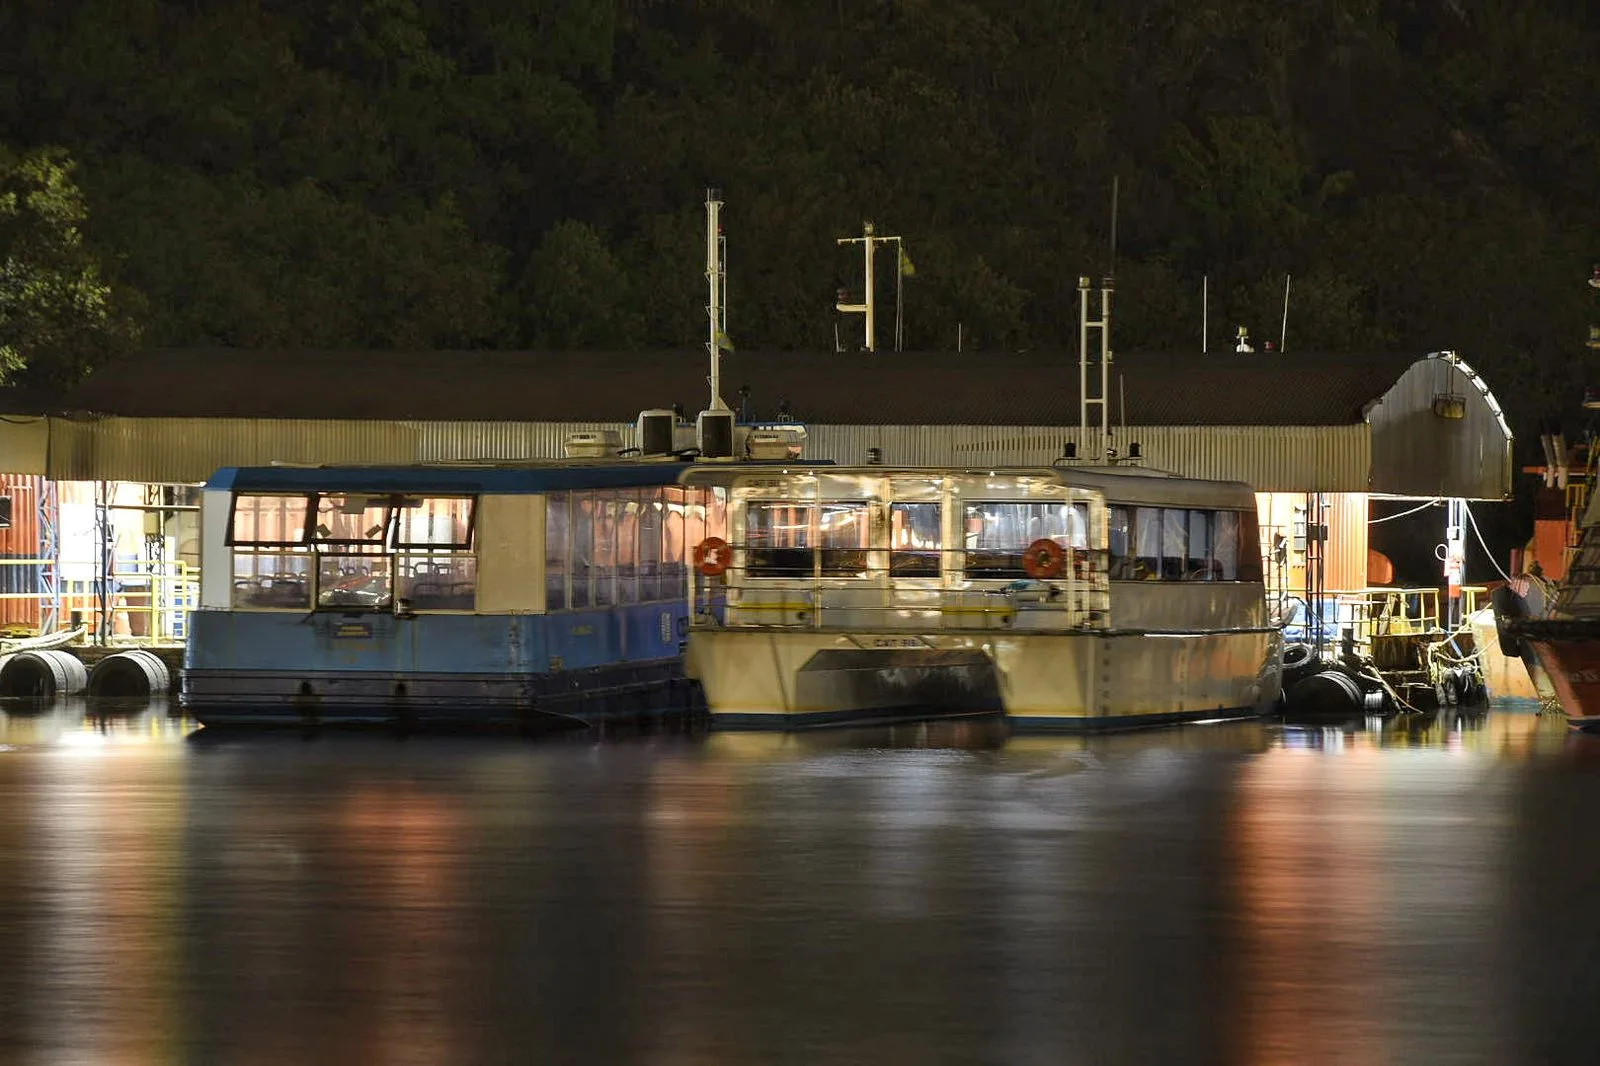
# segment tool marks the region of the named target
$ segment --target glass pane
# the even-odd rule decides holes
[[[891,506],[890,537],[890,571],[892,576],[939,577],[941,572],[941,549],[942,532],[941,509],[939,503],[896,503]]]
[[[662,579],[661,564],[663,541],[663,503],[660,489],[644,489],[642,493],[637,525],[637,564],[639,576],[639,599],[645,601],[668,598],[676,593],[666,588]]]
[[[1217,580],[1211,556],[1212,539],[1211,534],[1211,512],[1200,510],[1188,510],[1187,515],[1187,552],[1185,564],[1185,580]]]
[[[1181,509],[1165,508],[1162,512],[1162,565],[1161,574],[1164,580],[1182,580],[1185,575],[1187,528],[1187,512]]]
[[[546,497],[545,540],[546,611],[564,610],[567,606],[566,590],[569,556],[568,497],[565,492],[551,494]]]
[[[1026,577],[1022,562],[1025,548],[1035,540],[1048,539],[1064,546],[1072,544],[1071,519],[1067,502],[1035,502],[986,501],[967,504],[965,512],[965,572],[974,577]]]
[[[1109,577],[1113,579],[1131,579],[1134,575],[1134,560],[1132,556],[1130,538],[1131,509],[1121,506],[1113,506],[1108,509],[1108,519]]]
[[[573,608],[587,608],[592,603],[590,586],[594,567],[594,554],[595,500],[592,492],[572,492],[571,497],[571,561],[569,595],[569,606]]]
[[[1257,515],[1254,510],[1239,512],[1239,556],[1238,581],[1260,582],[1263,577],[1262,573]]]
[[[811,508],[808,504],[785,501],[747,503],[745,518],[745,543],[747,550],[747,571],[753,576],[801,577],[812,575],[811,536]]]
[[[359,494],[327,494],[318,497],[317,512],[313,532],[315,541],[329,543],[364,544],[382,545],[386,538],[391,508],[389,498],[384,496],[371,497]]]
[[[1148,507],[1134,508],[1134,533],[1135,555],[1132,577],[1139,580],[1158,580],[1161,575],[1161,509]]]
[[[675,596],[682,595],[686,587],[688,553],[690,549],[686,542],[684,516],[686,493],[681,487],[671,486],[661,490],[663,531],[661,577],[663,588],[668,589],[668,595]]]
[[[292,545],[306,543],[306,523],[310,502],[307,496],[241,495],[234,498],[230,544]]]
[[[370,553],[320,554],[317,575],[318,588],[317,603],[319,607],[362,609],[387,608],[391,602],[390,556]]]
[[[402,499],[397,509],[396,526],[396,545],[403,548],[414,547],[466,548],[470,546],[470,536],[473,499],[469,497],[408,497]]]
[[[399,576],[398,594],[415,611],[445,610],[470,611],[476,608],[476,558],[469,554],[430,554],[426,555],[402,555],[396,558]]]
[[[262,552],[240,551],[234,554],[234,578],[231,606],[237,608],[260,608],[309,609],[311,604],[309,573],[311,554],[304,552]]]
[[[866,576],[868,559],[867,552],[869,541],[869,512],[866,502],[833,502],[820,505],[818,535],[821,572],[828,576]]]
[[[609,606],[618,602],[616,586],[618,555],[619,520],[622,503],[616,492],[603,491],[596,494],[595,503],[593,601],[594,606]]]
[[[1239,520],[1238,512],[1222,511],[1215,514],[1215,542],[1213,550],[1213,559],[1217,567],[1218,579],[1226,581],[1238,580]]]

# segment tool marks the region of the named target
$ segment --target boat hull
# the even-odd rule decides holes
[[[1266,628],[1215,632],[1170,633],[1100,631],[924,634],[722,629],[690,632],[687,670],[704,688],[713,728],[781,729],[820,725],[986,713],[1002,714],[1014,731],[1077,731],[1123,728],[1263,713],[1274,707],[1281,690],[1279,632]]]
[[[1570,724],[1582,729],[1600,729],[1600,622],[1591,621],[1566,624],[1553,620],[1529,624],[1524,631],[1524,640],[1532,648],[1549,680]]]
[[[356,615],[194,611],[181,684],[183,709],[206,726],[391,726],[436,729],[526,729],[624,719],[704,716],[699,687],[685,678],[672,605],[645,604],[611,610],[553,615],[446,615],[401,619],[381,614]]]

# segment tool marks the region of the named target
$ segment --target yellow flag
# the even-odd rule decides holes
[[[915,267],[909,255],[902,245],[899,250],[899,272],[902,277],[911,277],[915,275]]]

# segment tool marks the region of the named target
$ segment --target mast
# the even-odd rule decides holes
[[[1098,453],[1102,460],[1113,458],[1112,437],[1108,396],[1113,355],[1110,343],[1111,306],[1114,287],[1111,277],[1103,277],[1099,290],[1100,299],[1098,318],[1091,319],[1090,301],[1091,279],[1083,275],[1079,280],[1080,304],[1080,438],[1087,453],[1089,449],[1090,408],[1097,409]],[[1099,333],[1098,359],[1091,359],[1089,334],[1092,329]],[[1099,369],[1098,380],[1094,389],[1090,387],[1094,377],[1090,367],[1097,362]]]
[[[863,251],[863,269],[864,287],[863,298],[860,302],[846,303],[847,292],[841,290],[835,307],[838,312],[850,314],[862,314],[864,318],[864,350],[873,353],[876,349],[876,313],[874,255],[877,246],[892,243],[897,246],[896,333],[895,342],[897,351],[901,340],[900,301],[901,290],[899,278],[905,270],[901,236],[876,236],[873,224],[869,221],[863,223],[863,233],[861,237],[835,239],[838,245],[861,243]]]
[[[726,332],[726,284],[725,241],[721,232],[719,217],[722,204],[720,188],[708,187],[706,191],[706,266],[705,271],[708,287],[708,334],[707,347],[709,362],[710,410],[729,410],[720,395],[720,362],[723,347],[728,343]]]

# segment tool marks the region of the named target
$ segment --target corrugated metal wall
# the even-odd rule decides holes
[[[1325,427],[1146,426],[1117,431],[1112,438],[1119,455],[1126,456],[1132,443],[1139,443],[1145,465],[1192,477],[1241,480],[1261,491],[1366,491],[1371,458],[1370,435],[1366,424]],[[1078,440],[1078,427],[896,426],[809,426],[809,456],[853,463],[865,462],[870,448],[879,448],[885,464],[926,465],[1046,465],[1062,455],[1065,442],[1078,443],[1078,456],[1087,458],[1098,449]]]
[[[1457,497],[1482,500],[1502,500],[1513,494],[1512,437],[1500,407],[1481,377],[1449,353],[1436,353],[1412,365],[1368,413],[1373,435],[1374,465],[1372,491],[1414,497]],[[1464,402],[1464,416],[1459,419],[1444,418],[1434,412],[1434,399],[1440,396],[1458,396]]]
[[[223,419],[107,419],[88,421],[52,419],[48,451],[34,451],[30,473],[46,473],[58,480],[117,480],[160,483],[202,482],[219,466],[273,463],[367,463],[560,457],[566,434],[580,430],[615,429],[629,442],[633,426],[623,423],[368,422]],[[1147,465],[1194,477],[1243,480],[1262,491],[1365,491],[1371,459],[1370,427],[1358,424],[1328,427],[1145,427],[1118,431],[1114,438],[1122,455],[1137,440]],[[865,463],[870,449],[879,449],[883,463],[899,465],[1040,465],[1062,456],[1064,443],[1077,437],[1077,427],[808,425],[808,457],[848,463]],[[26,460],[26,452],[0,446],[0,454]],[[1080,445],[1079,454],[1086,457],[1093,449]],[[0,424],[0,439],[11,428]]]

